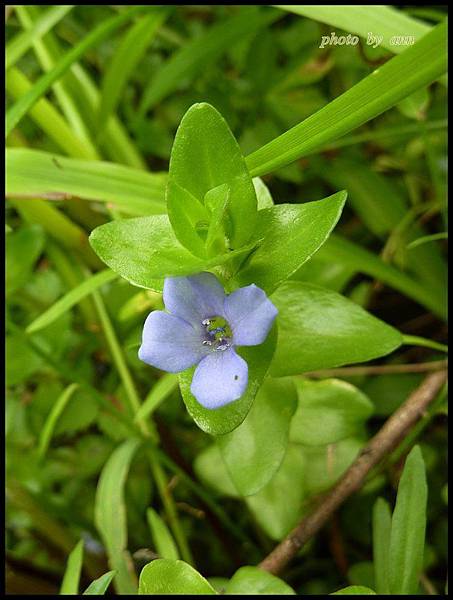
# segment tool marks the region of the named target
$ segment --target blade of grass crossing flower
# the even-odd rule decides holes
[[[40,18],[36,21],[31,29],[22,32],[16,35],[6,46],[5,63],[6,70],[11,68],[19,59],[35,42],[46,34],[50,30],[74,8],[74,5],[58,5],[49,7]]]
[[[108,588],[116,573],[116,571],[109,571],[103,575],[92,582],[90,584],[83,593],[83,595],[104,595]]]
[[[155,11],[143,17],[130,27],[124,36],[105,73],[101,87],[101,95],[98,113],[98,134],[101,134],[111,114],[115,111],[125,84],[142,57],[153,40],[158,29],[168,15],[168,10],[156,6]]]
[[[87,52],[91,48],[113,33],[118,28],[124,23],[140,12],[149,7],[145,6],[134,6],[123,11],[118,15],[104,21],[90,33],[78,44],[63,56],[53,69],[41,77],[27,94],[21,98],[7,111],[6,118],[6,136],[16,126],[29,110],[42,95],[46,93],[50,86],[56,81],[69,69],[71,65]]]
[[[59,418],[63,412],[75,390],[79,387],[78,384],[70,384],[57,399],[50,412],[45,422],[39,438],[38,451],[38,455],[41,460],[44,458],[51,441],[52,436]]]
[[[387,110],[416,90],[433,82],[445,72],[447,57],[446,49],[447,37],[447,24],[443,23],[433,29],[418,42],[403,53],[393,58],[340,96],[302,122],[248,156],[246,161],[252,176],[260,176],[287,165],[370,120]]]
[[[79,583],[82,567],[84,543],[81,539],[69,556],[66,569],[60,590],[60,595],[77,595],[79,591]]]
[[[26,329],[27,333],[33,333],[49,325],[70,309],[82,299],[106,283],[119,276],[109,269],[103,271],[92,276],[54,303],[51,307],[32,322]]]

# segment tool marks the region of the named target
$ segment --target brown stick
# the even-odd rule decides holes
[[[362,375],[385,374],[414,373],[419,373],[443,370],[447,367],[447,360],[439,360],[420,363],[410,364],[380,365],[376,365],[344,367],[308,372],[303,376],[318,377],[326,377],[345,376]]]
[[[448,373],[444,370],[428,375],[417,389],[411,394],[403,405],[388,419],[380,430],[369,442],[343,476],[330,492],[325,496],[321,503],[311,515],[301,521],[275,549],[257,566],[273,574],[278,574],[295,556],[299,550],[313,535],[317,533],[340,505],[354,492],[361,488],[369,471],[387,454],[392,450],[423,414],[429,405],[435,398],[440,389],[446,381]]]

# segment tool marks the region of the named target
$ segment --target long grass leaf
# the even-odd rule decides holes
[[[106,548],[111,568],[117,572],[114,578],[115,588],[119,594],[137,594],[137,580],[133,568],[132,560],[127,550],[127,531],[126,508],[124,498],[124,488],[127,476],[132,459],[140,444],[140,439],[130,438],[117,447],[110,457],[102,470],[97,489],[95,503],[95,522]]]
[[[116,109],[124,87],[129,77],[145,53],[147,48],[153,40],[158,29],[168,15],[168,11],[156,7],[156,11],[145,16],[132,25],[123,38],[106,71],[101,86],[101,96],[98,113],[98,134],[102,132],[110,116]]]
[[[80,58],[91,48],[110,35],[125,22],[141,11],[148,8],[147,6],[135,6],[125,10],[119,14],[104,21],[90,33],[78,44],[63,56],[53,69],[41,77],[27,94],[18,100],[6,113],[6,123],[5,132],[7,136],[28,111],[42,95],[46,93],[50,86],[56,81],[69,69],[72,64]]]
[[[79,583],[82,567],[84,543],[81,539],[69,556],[64,576],[60,590],[60,595],[77,595],[79,590]]]
[[[76,389],[80,386],[75,383],[69,385],[58,398],[52,408],[47,418],[39,438],[38,455],[42,460],[47,452],[56,425],[60,417]]]
[[[252,176],[260,176],[287,165],[296,160],[332,141],[379,115],[416,90],[429,84],[445,72],[447,63],[447,24],[442,23],[427,34],[421,40],[401,54],[393,58],[326,106],[283,134],[246,157],[246,161]]]
[[[118,275],[109,269],[103,271],[92,276],[77,287],[73,289],[61,298],[46,311],[37,318],[27,327],[26,332],[30,334],[40,330],[53,322],[93,291],[108,282],[116,278]]]
[[[12,67],[19,59],[38,39],[42,37],[58,23],[75,5],[59,5],[52,6],[36,21],[31,29],[23,31],[15,36],[6,46],[5,63],[6,70]]]
[[[431,27],[397,9],[390,6],[379,5],[317,6],[293,5],[274,5],[278,8],[345,30],[349,33],[353,33],[367,39],[370,32],[383,37],[380,46],[396,54],[403,52],[407,49],[407,44],[397,44],[394,37],[409,36],[416,42],[431,29]]]
[[[111,203],[125,213],[131,215],[141,215],[162,214],[166,212],[165,199],[166,175],[148,173],[138,169],[101,161],[83,161],[36,150],[13,148],[7,150],[6,164],[7,180],[7,196],[22,198],[64,199],[70,197],[78,197],[84,199]]]

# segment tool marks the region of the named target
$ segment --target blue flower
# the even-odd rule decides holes
[[[154,311],[146,318],[138,356],[144,362],[160,369],[176,373],[198,364],[191,383],[191,391],[199,403],[209,409],[215,409],[240,398],[246,390],[248,381],[248,364],[234,350],[235,346],[252,346],[264,343],[278,311],[262,290],[253,284],[236,290],[227,296],[222,286],[213,274],[205,272],[193,276],[165,278],[163,294],[165,308],[170,312]]]

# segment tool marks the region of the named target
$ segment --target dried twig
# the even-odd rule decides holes
[[[350,495],[361,488],[369,471],[391,452],[410,429],[422,416],[439,391],[446,381],[448,373],[444,370],[428,375],[417,389],[411,394],[403,405],[388,419],[380,430],[369,442],[333,489],[324,498],[312,514],[302,520],[274,550],[259,564],[260,568],[274,574],[278,574],[295,556],[302,546],[314,535],[319,531],[334,512]]]

